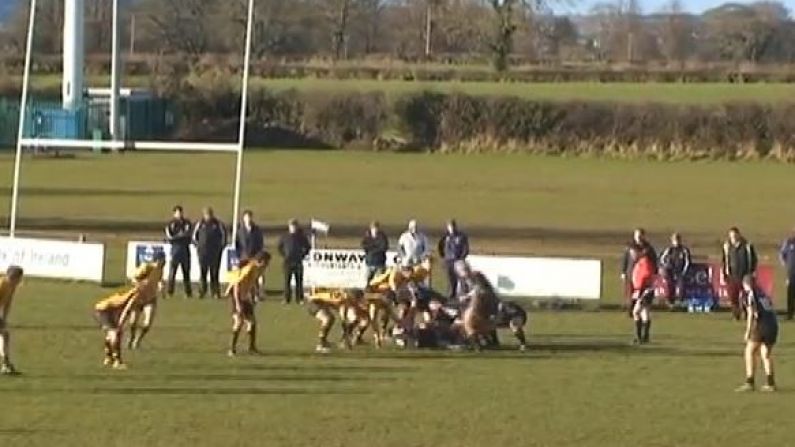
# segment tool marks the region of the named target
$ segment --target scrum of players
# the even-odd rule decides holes
[[[380,347],[390,338],[399,347],[469,349],[478,350],[500,346],[496,329],[509,328],[518,341],[521,351],[527,348],[525,329],[528,315],[523,308],[514,302],[500,300],[493,286],[483,274],[474,270],[463,260],[454,265],[461,287],[457,298],[449,300],[431,288],[427,282],[430,272],[428,263],[417,265],[400,264],[373,278],[365,289],[342,289],[318,291],[309,297],[308,313],[319,321],[320,327],[316,351],[327,354],[333,348],[327,337],[338,319],[341,330],[341,346],[347,349],[362,343],[366,331],[371,330],[375,346]]]
[[[526,350],[525,328],[528,315],[518,304],[499,300],[494,288],[484,276],[462,261],[454,266],[462,287],[456,299],[448,300],[429,286],[430,266],[427,262],[420,265],[400,264],[373,278],[365,289],[315,290],[307,301],[308,313],[320,323],[317,348],[318,353],[328,353],[333,349],[328,337],[338,321],[341,329],[340,345],[348,350],[362,343],[367,332],[371,331],[375,347],[381,347],[389,340],[402,347],[466,349],[479,350],[500,345],[496,329],[508,327],[517,339],[521,350]],[[166,262],[165,254],[156,253],[152,261],[140,265],[130,286],[101,299],[94,306],[94,316],[102,331],[104,352],[103,365],[116,370],[125,370],[127,366],[123,359],[123,346],[131,350],[138,349],[154,323],[159,295],[163,289],[163,272]],[[270,262],[270,254],[263,252],[250,259],[242,260],[238,268],[229,275],[226,293],[231,305],[232,327],[228,356],[235,356],[238,352],[238,339],[244,330],[247,336],[249,353],[258,353],[256,338],[257,324],[255,310],[258,281]],[[15,292],[23,277],[23,269],[12,265],[0,279],[0,374],[13,375],[18,373],[10,359],[10,338],[7,322]]]

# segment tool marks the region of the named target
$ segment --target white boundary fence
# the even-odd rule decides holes
[[[5,270],[11,265],[17,265],[25,269],[25,274],[36,277],[89,281],[102,283],[104,278],[105,246],[100,243],[84,243],[53,240],[0,237],[0,269]]]
[[[503,296],[512,297],[575,299],[587,300],[600,300],[602,290],[602,264],[601,260],[538,257],[471,256],[468,260],[474,268],[484,273]],[[365,285],[367,271],[363,251],[354,249],[339,249],[319,250],[312,251],[304,262],[305,287],[349,287],[360,288]],[[170,248],[166,243],[133,241],[128,244],[126,274],[131,277],[140,263],[149,260],[158,251],[164,251],[170,262]],[[231,247],[225,250],[222,258],[221,275],[222,282],[236,265],[236,255]],[[197,259],[194,250],[191,277],[196,282],[199,276]],[[395,265],[396,252],[388,252],[388,265]],[[273,260],[278,263],[278,255]]]

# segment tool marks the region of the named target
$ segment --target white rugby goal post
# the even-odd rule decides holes
[[[119,40],[119,0],[113,0],[113,7],[110,120],[110,128],[111,140],[25,138],[25,116],[28,106],[30,76],[36,20],[37,0],[30,0],[30,10],[27,33],[23,79],[20,103],[19,122],[14,166],[9,231],[9,236],[13,238],[17,231],[21,163],[24,148],[111,149],[109,150],[132,149],[143,151],[169,151],[216,152],[235,153],[237,158],[234,182],[232,228],[232,240],[235,240],[237,228],[236,224],[240,211],[240,204],[244,146],[245,140],[252,39],[255,0],[248,0],[246,32],[240,105],[240,119],[237,142],[228,143],[204,142],[144,141],[120,141],[118,138],[120,74],[121,70]]]

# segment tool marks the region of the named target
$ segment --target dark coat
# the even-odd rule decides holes
[[[227,234],[224,226],[216,217],[206,221],[202,219],[196,224],[194,229],[193,240],[196,245],[199,256],[212,255],[216,255],[222,253],[227,243]]]
[[[165,241],[171,245],[171,249],[172,255],[182,255],[189,254],[190,252],[189,248],[192,242],[193,236],[192,231],[193,227],[189,219],[177,219],[175,218],[170,221],[165,228]]]
[[[361,245],[362,248],[365,252],[365,261],[367,266],[376,267],[384,267],[386,264],[387,256],[387,252],[389,248],[389,242],[387,237],[383,232],[379,231],[374,238],[369,230],[362,240]]]
[[[284,259],[285,264],[293,266],[300,265],[311,250],[311,245],[306,235],[302,231],[298,231],[295,233],[288,233],[282,236],[278,245],[278,250],[280,254]]]
[[[236,236],[235,247],[237,254],[240,259],[251,259],[264,250],[264,233],[258,225],[253,224],[249,230],[242,224],[240,224]]]

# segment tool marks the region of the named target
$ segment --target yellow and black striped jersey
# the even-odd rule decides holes
[[[249,300],[253,295],[258,280],[266,264],[256,261],[250,261],[242,267],[230,272],[229,281],[229,288],[237,288],[238,292],[238,296],[240,299]]]
[[[120,310],[124,308],[130,300],[135,300],[139,299],[140,295],[137,287],[133,287],[128,290],[117,292],[107,297],[102,299],[95,304],[95,310],[99,311]]]
[[[0,309],[5,308],[13,299],[17,286],[17,284],[15,284],[7,277],[3,276],[0,280]]]

